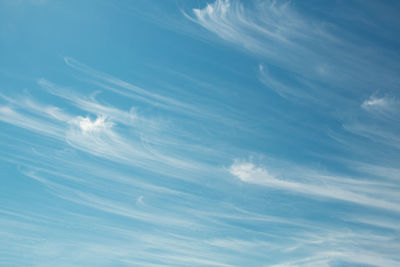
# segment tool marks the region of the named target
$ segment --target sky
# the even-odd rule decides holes
[[[0,0],[0,266],[240,266],[400,266],[400,49],[400,2],[388,0],[309,1],[261,0],[134,0],[63,1],[57,0]]]

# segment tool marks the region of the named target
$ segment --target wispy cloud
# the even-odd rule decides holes
[[[189,110],[193,111],[194,107],[181,102],[169,97],[164,96],[144,89],[128,82],[124,81],[105,73],[98,71],[87,66],[73,59],[74,58],[65,57],[64,59],[66,64],[71,67],[81,72],[90,77],[95,78],[98,82],[93,82],[100,87],[122,95],[158,106],[161,106],[167,109]],[[44,80],[42,84],[46,85]]]
[[[196,144],[192,140],[199,140],[196,131],[184,131],[184,120],[179,116],[169,115],[169,120],[174,120],[174,124],[166,123],[162,116],[156,119],[139,110],[135,106],[120,108],[105,100],[100,93],[91,94],[60,86],[45,79],[38,79],[38,86],[58,100],[53,105],[43,104],[30,95],[16,96],[2,96],[1,121],[55,140],[59,148],[50,149],[46,144],[37,144],[33,141],[25,140],[26,145],[2,153],[2,160],[19,165],[20,173],[44,186],[47,192],[66,205],[75,205],[82,209],[102,215],[89,219],[91,225],[96,224],[102,232],[114,238],[104,237],[104,246],[83,242],[67,244],[56,239],[40,247],[32,257],[37,258],[44,254],[48,246],[55,246],[54,257],[66,256],[69,246],[77,246],[85,253],[80,262],[92,257],[94,252],[104,251],[104,260],[116,260],[129,264],[185,266],[190,262],[198,265],[232,266],[243,265],[250,254],[255,265],[261,260],[267,264],[306,265],[328,265],[335,261],[366,263],[357,259],[354,254],[346,252],[357,244],[357,253],[368,255],[374,251],[370,246],[384,240],[387,244],[387,248],[374,254],[375,264],[394,264],[399,261],[387,253],[398,245],[388,233],[378,231],[399,231],[391,224],[400,210],[396,184],[396,168],[386,167],[382,170],[378,165],[346,164],[365,174],[364,178],[342,175],[296,166],[290,163],[261,165],[248,161],[236,160],[227,170],[221,167],[235,156],[221,153],[200,143]],[[339,228],[319,222],[311,222],[303,218],[286,218],[282,216],[266,215],[272,207],[254,208],[243,204],[242,188],[237,187],[230,174],[246,183],[282,191],[282,197],[291,198],[298,195],[320,203],[327,200],[341,201],[341,205],[356,204],[365,207],[358,209],[386,213],[389,218],[382,217],[375,225],[371,225],[371,217],[362,214],[356,218],[340,215],[336,222],[352,229],[347,235],[339,235]],[[160,235],[146,236],[138,241],[146,245],[139,254],[132,255],[130,244],[121,243],[121,233],[137,236],[136,232],[120,230],[113,220],[125,220],[142,228],[152,226],[166,231]],[[5,237],[19,239],[18,234],[25,231],[27,238],[31,241],[45,229],[28,229],[32,224],[24,222],[14,226]],[[273,251],[277,255],[275,259],[265,257],[265,250]],[[245,155],[248,151],[233,147],[230,151]],[[370,110],[358,105],[359,110],[370,115]],[[297,94],[291,88],[287,88],[288,95]],[[148,259],[156,256],[158,261],[148,263]],[[281,94],[284,84],[276,83]],[[378,180],[379,174],[392,179]],[[259,70],[268,75],[267,68],[263,67]],[[249,193],[246,197],[250,203],[253,197]],[[209,163],[218,158],[219,165]],[[199,235],[190,236],[195,228]],[[214,236],[223,229],[222,236]],[[360,229],[356,230],[352,228],[355,223]],[[117,243],[118,251],[111,248]],[[7,225],[11,225],[11,221],[3,221]],[[7,213],[8,220],[14,215]],[[148,96],[156,102],[157,97]],[[21,247],[10,250],[20,251]],[[63,222],[53,222],[55,226]],[[269,227],[275,231],[264,230]],[[381,172],[390,172],[390,176]],[[150,250],[163,252],[154,253]],[[294,205],[290,202],[284,205]]]
[[[157,162],[158,168],[163,169],[163,173],[168,173],[175,177],[184,178],[184,173],[193,168],[200,170],[203,163],[187,160],[177,155],[171,157],[154,145],[164,146],[171,142],[172,135],[165,134],[155,122],[138,116],[131,111],[123,111],[110,106],[101,105],[93,99],[86,99],[71,92],[68,98],[72,104],[82,110],[90,112],[90,116],[73,115],[57,107],[40,104],[33,99],[21,98],[20,100],[8,97],[4,98],[9,104],[0,108],[2,116],[1,120],[19,127],[65,142],[72,147],[103,158],[128,165],[132,164],[143,169],[156,171],[152,163]],[[57,88],[53,84],[41,78],[40,84]],[[127,136],[126,128],[133,129],[137,133]],[[182,174],[172,171],[171,168],[178,168]]]
[[[378,208],[386,209],[397,212],[400,212],[400,204],[399,200],[396,196],[396,192],[392,192],[392,194],[388,195],[390,190],[385,186],[380,186],[376,183],[372,183],[349,179],[331,177],[321,174],[319,175],[310,171],[306,173],[297,173],[297,180],[279,178],[272,174],[266,168],[257,166],[250,162],[244,162],[236,160],[229,168],[230,173],[244,182],[288,191],[305,195],[322,197],[341,200]],[[390,198],[386,199],[381,194],[385,194]]]
[[[78,125],[84,134],[92,132],[97,132],[106,131],[112,127],[114,123],[105,120],[107,119],[107,118],[103,116],[97,117],[93,122],[90,118],[86,117],[82,117],[78,116],[74,122]]]
[[[385,98],[379,98],[372,96],[371,97],[363,102],[361,106],[365,109],[370,109],[375,107],[380,108],[385,108],[391,103]]]
[[[381,119],[391,120],[398,121],[398,117],[397,114],[400,110],[400,103],[395,97],[391,97],[387,96],[379,97],[375,95],[371,95],[368,99],[364,100],[361,106],[366,111],[370,112],[377,117]]]
[[[379,97],[375,95],[372,95],[362,102],[359,109],[354,112],[352,117],[348,117],[343,124],[343,128],[347,131],[358,136],[368,139],[374,143],[378,143],[390,150],[398,150],[399,148],[400,137],[397,132],[400,128],[400,120],[398,114],[400,111],[400,105],[398,100],[394,97],[385,96]]]
[[[257,1],[253,3],[244,3],[234,0],[217,0],[201,8],[193,9],[191,14],[185,13],[186,17],[223,39],[248,51],[264,58],[268,65],[278,67],[287,72],[289,76],[296,75],[303,79],[324,84],[319,90],[327,90],[323,87],[339,86],[336,93],[347,94],[341,88],[347,88],[359,91],[367,90],[370,92],[381,86],[382,77],[386,77],[385,85],[398,84],[399,80],[395,76],[395,70],[398,64],[395,60],[398,56],[391,51],[365,45],[368,41],[362,36],[351,33],[333,20],[329,22],[322,20],[311,12],[306,15],[298,10],[295,4],[289,1]],[[282,93],[288,93],[287,88],[281,87]],[[312,95],[312,92],[302,92],[303,95]],[[275,90],[280,89],[272,84]],[[292,88],[291,93],[296,92]],[[264,79],[264,83],[269,80]]]

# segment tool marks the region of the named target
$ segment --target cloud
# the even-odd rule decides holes
[[[269,89],[275,92],[282,97],[291,100],[304,100],[313,101],[321,105],[321,98],[316,99],[316,95],[313,91],[311,86],[307,86],[307,90],[304,90],[304,85],[297,77],[293,77],[293,80],[290,84],[287,80],[285,81],[276,77],[265,65],[261,64],[259,66],[259,73],[258,77],[261,83],[265,85]]]
[[[374,112],[382,115],[389,116],[390,116],[390,113],[396,112],[400,111],[400,105],[398,101],[393,97],[383,96],[385,97],[379,97],[375,95],[372,95],[361,104],[361,107],[365,110],[370,112]],[[396,115],[392,114],[392,117]]]
[[[256,1],[249,3],[236,0],[217,0],[201,8],[194,8],[191,14],[184,13],[187,18],[211,32],[223,40],[253,54],[256,58],[265,60],[264,70],[267,64],[285,71],[287,75],[317,83],[319,90],[308,92],[299,92],[303,95],[325,92],[330,95],[330,88],[335,87],[335,94],[344,96],[348,90],[363,92],[367,87],[369,92],[385,85],[398,84],[397,74],[399,55],[394,55],[390,49],[369,45],[369,40],[362,35],[350,31],[341,25],[343,18],[333,15],[330,20],[323,20],[312,11],[303,13],[292,1]]]
[[[389,188],[384,184],[380,185],[376,183],[370,183],[366,181],[351,179],[345,179],[341,177],[328,176],[323,174],[319,174],[314,171],[297,172],[293,179],[285,179],[272,175],[271,172],[264,167],[259,167],[250,162],[236,160],[229,168],[229,172],[234,176],[244,182],[283,190],[313,197],[320,197],[333,199],[360,204],[365,206],[389,210],[395,212],[400,212],[400,200],[397,196],[396,192]],[[285,172],[290,174],[290,170]],[[385,193],[385,197],[381,196]]]
[[[13,125],[19,127],[41,134],[46,136],[50,136],[56,139],[62,140],[64,135],[62,127],[57,123],[46,120],[42,117],[42,118],[31,115],[28,115],[20,112],[9,106],[0,106],[0,121],[2,121]],[[46,110],[43,111],[46,112]]]
[[[165,89],[172,87],[168,83],[160,88],[155,88],[155,90],[148,90],[132,83],[118,78],[90,67],[70,57],[64,57],[66,65],[77,71],[83,76],[82,80],[98,88],[126,98],[133,99],[137,103],[150,105],[153,109],[160,109],[178,114],[187,118],[197,118],[202,120],[213,121],[224,124],[231,127],[243,127],[237,118],[237,114],[229,116],[221,116],[221,109],[225,110],[230,109],[232,113],[237,112],[229,106],[224,104],[220,101],[208,97],[204,98],[200,101],[199,95],[193,89],[194,93],[183,88],[175,88],[171,91]],[[82,109],[97,109],[99,113],[103,112],[93,99],[85,100],[85,97],[79,96],[79,101],[77,101],[76,92],[71,92],[70,88],[63,88],[54,84],[44,78],[38,80],[38,84],[50,93],[72,101]],[[129,115],[114,117],[113,120],[118,120],[118,117],[127,118],[127,122],[131,122],[137,114],[136,110],[132,109]],[[180,91],[185,90],[195,101],[184,98],[179,94],[176,94],[176,90]],[[196,82],[195,86],[201,86],[205,82],[201,80]],[[193,82],[193,78],[189,76],[185,77]],[[111,113],[113,110],[107,109],[105,112]],[[208,103],[210,100],[218,105]],[[139,120],[144,118],[144,116],[138,116]],[[151,125],[147,124],[146,129]],[[92,102],[90,106],[88,102]]]
[[[112,122],[105,120],[108,119],[104,116],[99,116],[93,121],[88,117],[84,117],[78,116],[74,121],[75,124],[77,124],[84,134],[96,132],[108,131],[114,125]]]
[[[320,44],[323,37],[328,38],[330,36],[315,24],[311,24],[299,15],[291,6],[290,1],[260,1],[253,5],[244,5],[239,1],[221,0],[217,0],[201,9],[193,9],[193,16],[185,15],[190,19],[212,32],[216,34],[223,39],[240,46],[246,50],[266,57],[272,60],[276,63],[291,66],[300,72],[299,65],[302,61],[300,57],[308,61],[312,60],[311,67],[314,74],[317,73],[317,67],[321,64],[316,59],[317,54],[310,49],[306,48],[302,42],[306,39],[313,40],[313,46]],[[283,57],[281,52],[285,52]]]
[[[94,69],[74,59],[69,57],[65,57],[64,60],[66,64],[72,68],[77,70],[84,74],[85,74],[86,78],[91,77],[95,79],[92,83],[102,88],[121,95],[144,102],[148,103],[155,106],[160,106],[166,109],[176,109],[181,111],[183,110],[198,111],[192,106],[186,104],[171,97],[164,96],[142,88],[126,81],[124,81],[108,74]],[[43,80],[39,80],[39,84],[40,83],[49,88],[51,88],[51,83],[50,86]]]
[[[272,175],[264,168],[256,167],[253,163],[247,162],[242,162],[236,161],[235,163],[231,165],[229,169],[230,173],[237,177],[241,180],[245,182],[257,184],[268,184],[276,182],[279,180]]]
[[[308,83],[312,81],[325,81],[336,82],[338,78],[332,79],[331,74],[336,71],[332,68],[338,64],[335,59],[327,57],[323,47],[333,45],[336,41],[321,24],[315,23],[300,15],[292,6],[290,1],[258,1],[253,4],[246,5],[239,1],[233,0],[217,0],[202,9],[193,9],[193,16],[185,15],[191,20],[217,35],[223,39],[263,58],[267,64],[259,64],[259,79],[263,84],[283,97],[289,98],[293,97],[298,98],[312,99],[322,90],[312,90]],[[295,83],[289,84],[276,78],[269,70],[268,66],[278,66],[294,79]],[[302,79],[307,79],[307,83],[303,83]]]
[[[141,206],[145,205],[143,200],[144,198],[144,196],[142,195],[138,197],[136,201],[137,206],[138,205],[142,205]]]
[[[155,119],[146,117],[146,114],[137,114],[135,107],[131,107],[128,111],[117,108],[103,101],[96,99],[93,95],[89,96],[77,92],[71,88],[59,86],[41,77],[37,82],[44,90],[61,99],[58,106],[40,103],[31,96],[27,95],[19,96],[8,96],[0,95],[7,104],[0,107],[0,120],[13,125],[39,134],[45,137],[50,137],[58,141],[60,145],[66,145],[71,148],[79,150],[106,160],[110,160],[118,164],[122,164],[180,179],[193,180],[193,172],[200,174],[222,172],[218,166],[213,166],[208,162],[202,161],[200,156],[196,158],[188,158],[186,154],[195,151],[197,155],[205,155],[210,159],[218,154],[215,150],[191,143],[187,138],[189,134],[179,125],[168,125],[161,117]],[[101,99],[101,95],[97,97]]]
[[[400,118],[398,115],[400,111],[400,102],[394,97],[385,96],[379,97],[374,94],[369,97],[370,98],[364,100],[360,106],[359,110],[346,118],[347,121],[343,124],[343,128],[347,131],[351,133],[368,139],[373,142],[370,146],[377,144],[384,145],[386,149],[392,150],[400,148],[400,137],[398,133],[400,128]],[[381,149],[379,146],[377,149]]]
[[[374,107],[378,107],[383,108],[387,107],[388,103],[388,100],[384,98],[379,98],[372,96],[369,99],[364,101],[361,106],[366,109],[368,109]]]

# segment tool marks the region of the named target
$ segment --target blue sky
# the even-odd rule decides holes
[[[400,266],[400,231],[400,22],[398,1],[288,1],[272,0],[102,1],[1,0],[0,5],[0,266],[385,266]]]

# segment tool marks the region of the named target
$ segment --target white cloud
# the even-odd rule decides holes
[[[362,107],[368,109],[370,107],[384,107],[388,105],[388,103],[387,99],[383,98],[377,98],[373,96],[372,96],[367,100],[366,100],[362,103]]]
[[[317,52],[315,48],[322,49],[322,43],[326,43],[327,40],[336,40],[319,24],[310,22],[305,18],[300,16],[291,5],[289,1],[258,1],[254,6],[248,5],[243,5],[240,1],[232,0],[218,0],[201,9],[193,9],[193,17],[186,14],[186,17],[202,26],[208,30],[216,34],[223,39],[239,46],[246,50],[266,57],[276,64],[288,66],[299,73],[305,73],[320,74],[321,65],[328,66],[330,60],[325,60]],[[310,68],[303,67],[306,60]],[[324,68],[324,77],[328,68]],[[310,43],[313,44],[311,49]]]
[[[58,139],[62,139],[64,135],[63,127],[58,123],[53,123],[49,121],[42,118],[39,118],[35,116],[25,114],[14,109],[8,106],[0,106],[0,121],[2,121],[13,125],[19,127],[41,134],[52,137]]]
[[[288,38],[288,33],[292,31],[291,27],[301,27],[303,23],[296,18],[289,8],[287,4],[278,4],[274,1],[268,1],[258,6],[261,11],[269,14],[261,19],[260,14],[252,13],[245,9],[243,5],[238,1],[220,0],[216,0],[215,2],[206,6],[202,9],[193,9],[194,17],[186,16],[193,21],[201,25],[207,29],[215,33],[224,39],[240,45],[249,50],[258,53],[271,55],[277,47],[271,46],[266,46],[262,44],[262,39],[276,42],[291,43]]]
[[[144,204],[144,200],[143,202],[144,197],[145,196],[141,195],[137,198],[136,203],[138,205],[143,206]]]
[[[241,180],[245,182],[257,184],[266,184],[269,182],[276,181],[278,180],[265,169],[258,167],[256,167],[253,163],[247,162],[243,162],[235,161],[235,163],[231,165],[229,170],[231,174],[232,174],[237,177]]]
[[[271,172],[264,167],[259,167],[250,162],[240,161],[236,160],[229,168],[229,172],[234,176],[244,182],[284,190],[295,193],[306,195],[313,197],[321,197],[335,199],[360,204],[366,206],[384,209],[399,212],[400,210],[400,199],[395,195],[391,189],[384,185],[380,185],[376,183],[370,183],[341,177],[337,178],[333,176],[328,176],[323,174],[319,175],[313,171],[308,171],[290,174],[290,171],[286,171],[293,178],[289,179],[285,179],[272,175]]]
[[[126,81],[122,80],[110,75],[91,68],[88,66],[77,61],[72,58],[68,57],[64,57],[64,60],[67,65],[83,73],[87,76],[91,77],[95,79],[92,83],[102,88],[127,97],[145,102],[155,106],[161,106],[167,109],[190,110],[195,112],[199,112],[194,107],[185,103],[179,101],[171,97],[164,96],[142,88]],[[51,89],[55,86],[46,81],[44,82],[39,80],[42,86]]]
[[[399,104],[396,100],[395,98],[386,96],[382,97],[378,97],[374,95],[372,95],[361,104],[361,107],[365,110],[372,112],[373,112],[389,115],[390,112],[394,112],[395,111],[399,108]]]
[[[395,97],[385,96],[380,97],[373,95],[361,103],[361,111],[355,116],[348,116],[347,121],[343,124],[343,128],[349,132],[370,139],[375,144],[379,143],[385,145],[386,148],[395,149],[399,149],[400,147],[399,123],[400,102]]]
[[[352,33],[340,23],[335,23],[335,19],[327,21],[321,20],[320,16],[313,16],[313,12],[302,13],[291,1],[277,1],[269,0],[249,2],[234,0],[217,0],[202,8],[193,9],[191,14],[184,13],[186,17],[226,41],[257,56],[263,57],[269,64],[288,71],[288,75],[294,74],[323,85],[320,89],[328,94],[333,93],[327,89],[336,86],[338,90],[365,90],[366,87],[371,88],[382,86],[381,80],[397,83],[398,58],[389,50],[371,48],[360,44],[369,42],[363,36]],[[337,21],[342,20],[338,16]],[[311,96],[316,92],[310,92]]]
[[[394,101],[393,99],[385,97],[381,97],[371,96],[370,98],[365,100],[361,105],[361,107],[367,110],[375,109],[379,108],[380,109],[385,109],[390,108]]]
[[[106,131],[111,128],[114,124],[112,122],[108,121],[106,117],[104,116],[99,116],[94,120],[93,121],[88,117],[84,117],[78,116],[74,122],[78,125],[84,134],[89,133],[97,132]]]

